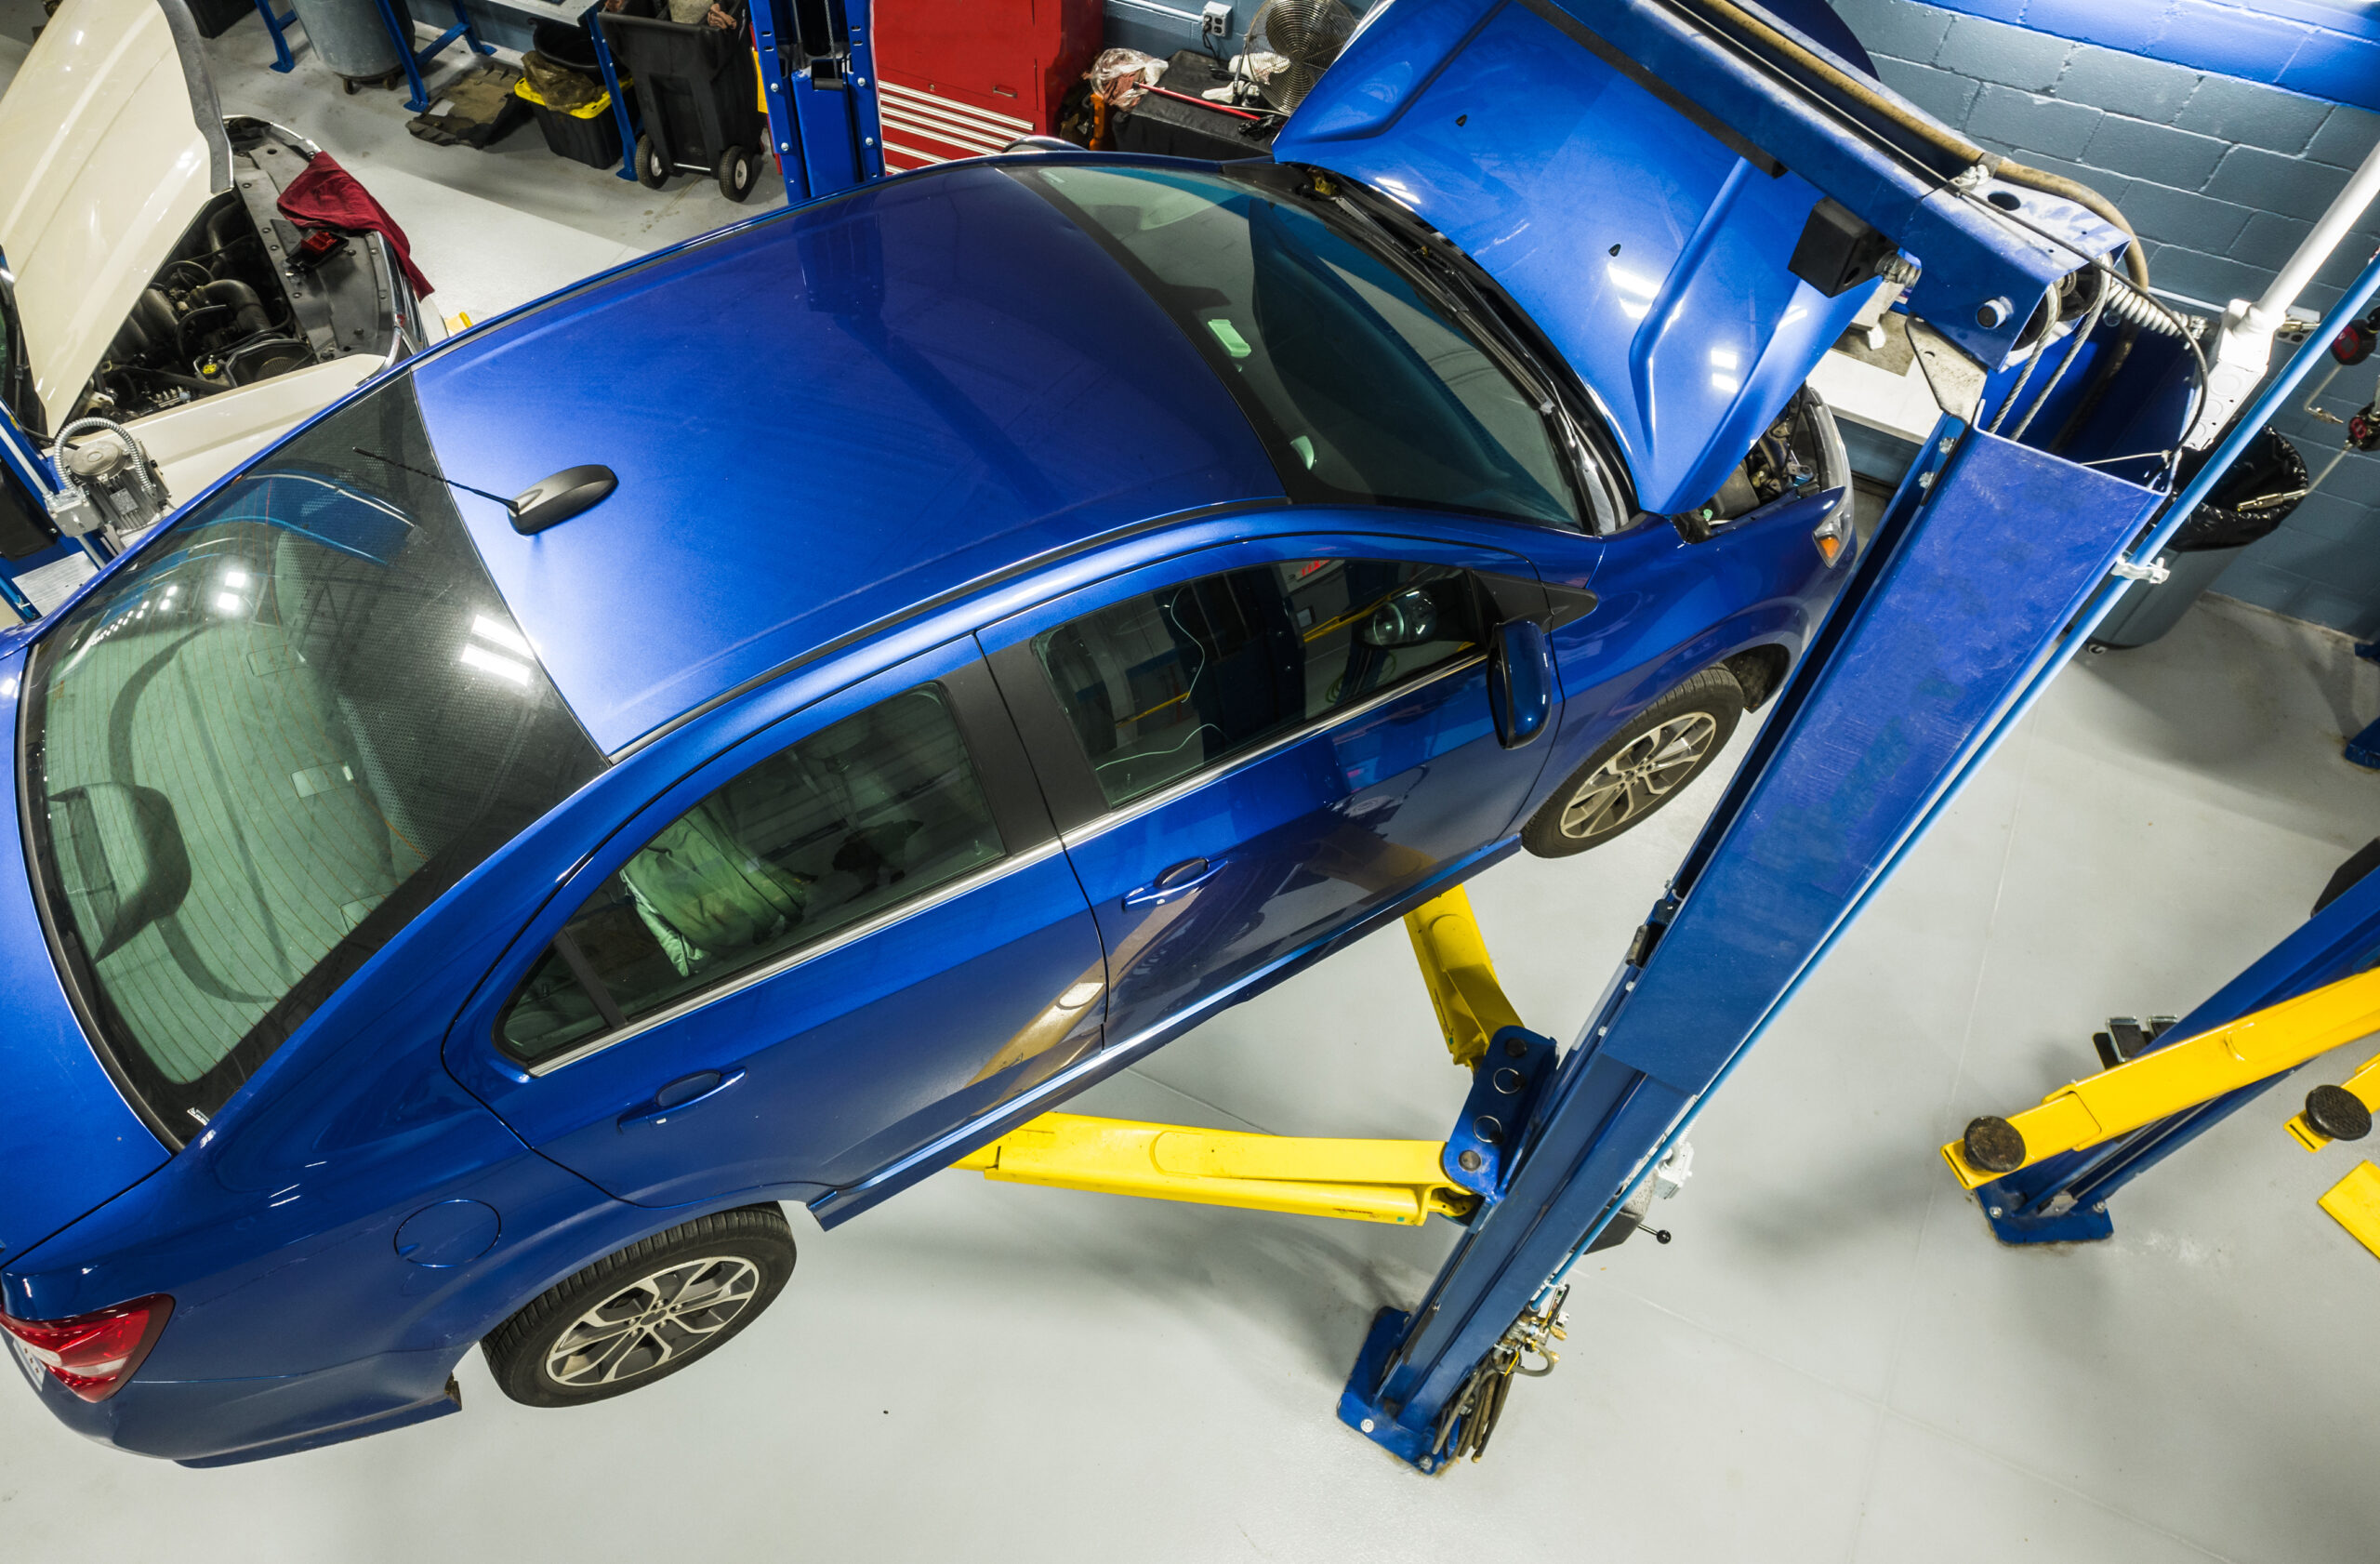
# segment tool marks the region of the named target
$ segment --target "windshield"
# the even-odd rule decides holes
[[[1571,486],[1540,405],[1403,272],[1306,208],[1230,178],[1179,170],[1072,165],[1035,167],[1020,176],[1111,250],[1178,322],[1240,402],[1296,498],[1330,502],[1393,502],[1463,510],[1577,526]]]
[[[602,759],[564,706],[486,575],[437,470],[408,378],[337,410],[191,512],[70,611],[38,646],[26,681],[24,798],[39,890],[67,976],[119,1070],[169,1132],[187,1139],[342,980],[456,880],[602,768]]]

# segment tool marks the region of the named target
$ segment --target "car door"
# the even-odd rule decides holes
[[[1104,969],[1096,928],[976,647],[964,640],[862,681],[731,748],[647,805],[581,868],[520,945],[527,950],[465,1017],[465,1045],[495,1048],[517,1079],[492,1105],[530,1145],[623,1200],[667,1206],[769,1186],[846,1185],[1038,1083],[1099,1044]]]
[[[1489,709],[1488,640],[1498,620],[1542,615],[1546,595],[1523,559],[1488,549],[1395,538],[1307,535],[1232,544],[1130,572],[1004,621],[980,636],[1029,751],[1107,946],[1109,1040],[1119,1045],[1178,1030],[1267,972],[1318,946],[1501,840],[1536,780],[1546,746],[1502,749]]]

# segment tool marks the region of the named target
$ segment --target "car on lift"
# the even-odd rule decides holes
[[[0,879],[0,991],[8,999],[0,1322],[38,1397],[73,1428],[126,1450],[216,1465],[330,1443],[454,1411],[456,1363],[476,1343],[505,1394],[535,1406],[581,1404],[658,1381],[749,1326],[794,1266],[784,1200],[841,1222],[1520,848],[1559,856],[1606,842],[1679,794],[1809,643],[1855,553],[1842,445],[1803,380],[1868,293],[1873,248],[1789,170],[1759,170],[1524,6],[1439,46],[1449,67],[1417,78],[1389,50],[1352,48],[1265,159],[1223,166],[1034,150],[887,179],[652,256],[429,351],[306,425],[0,649],[25,867]]]
[[[173,494],[188,497],[430,337],[406,277],[379,234],[336,235],[312,249],[275,203],[319,150],[298,133],[253,117],[223,116],[185,0],[63,0],[0,98],[0,405],[28,435],[42,441],[92,418],[131,429]],[[26,560],[58,542],[43,506],[13,482],[0,505],[0,555]]]

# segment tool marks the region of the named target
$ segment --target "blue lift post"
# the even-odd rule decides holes
[[[269,31],[277,58],[270,69],[282,73],[291,73],[295,67],[295,58],[286,38],[286,29],[293,25],[300,25],[294,10],[276,12],[271,0],[256,0],[256,7]]]
[[[33,446],[11,413],[0,406],[0,481],[14,484],[55,517],[67,490],[52,460]],[[42,616],[5,564],[0,564],[0,602],[24,623],[33,623]]]
[[[883,175],[868,0],[765,0],[751,11],[762,92],[788,205],[824,196]]]
[[[1378,1317],[1341,1402],[1341,1418],[1426,1473],[1463,1442],[1458,1425],[1498,1354],[1544,1330],[1559,1279],[1619,1211],[1944,805],[2077,647],[2117,568],[2139,569],[2154,551],[2131,550],[2165,497],[2062,457],[1974,428],[1971,402],[1944,417],[1888,508],[1870,549],[1740,771],[1650,917],[1526,1133],[1507,1194],[1481,1211],[1418,1307]],[[1901,160],[1768,60],[1704,33],[1684,7],[1648,0],[1562,0],[1608,48],[1886,233],[1925,268],[1910,312],[1990,365],[2008,356],[2004,299],[2040,298],[2039,250],[2008,229],[1961,221],[1967,192]],[[2176,406],[2170,444],[2188,419]]]
[[[2275,1076],[2096,1146],[2051,1158],[1974,1191],[1999,1239],[2010,1244],[2099,1240],[2112,1234],[2107,1201],[2115,1191],[2280,1082]],[[2380,882],[2368,876],[2161,1036],[2176,1041],[2350,974],[2380,946]],[[2287,403],[2325,357],[2331,330],[2318,325],[2247,410],[2198,477],[2178,496],[2140,557],[2151,558],[2217,482],[2224,469]],[[2380,294],[2380,256],[2375,256],[2327,317],[2334,322],[2354,319]],[[2082,628],[2088,630],[2113,602],[2112,591]]]
[[[416,48],[414,39],[414,19],[407,0],[375,0],[397,52],[410,88],[405,106],[416,114],[426,113],[431,106],[423,73],[442,52],[456,41],[464,41],[469,53],[493,55],[494,47],[480,39],[461,0],[451,0],[455,22],[428,45]],[[272,29],[279,44],[279,28]]]

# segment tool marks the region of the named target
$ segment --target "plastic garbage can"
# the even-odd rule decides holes
[[[757,75],[751,52],[739,32],[638,15],[626,8],[597,16],[617,69],[633,79],[641,126],[635,166],[638,178],[647,188],[659,189],[678,171],[712,175],[730,201],[744,202],[754,188],[769,130],[759,102]]]
[[[2225,476],[2162,553],[2170,573],[2163,582],[2132,581],[2089,643],[2092,650],[2127,649],[2150,643],[2169,631],[2196,600],[2248,546],[2275,531],[2296,507],[2307,482],[2307,468],[2292,442],[2268,428]],[[2181,464],[2176,484],[2186,484],[2203,464],[2207,453],[2193,452]]]
[[[345,91],[353,92],[360,84],[382,84],[397,76],[402,63],[388,26],[375,0],[289,0],[315,59],[341,77]]]

